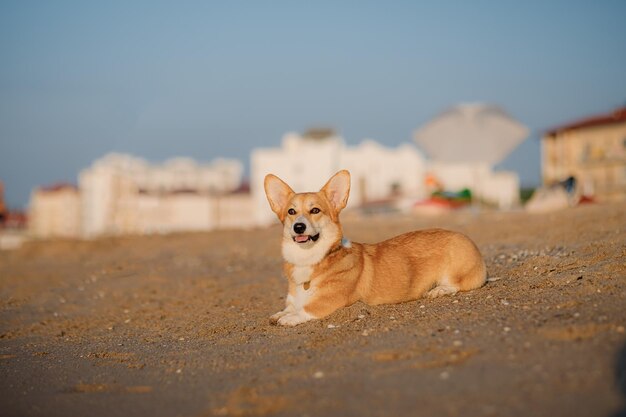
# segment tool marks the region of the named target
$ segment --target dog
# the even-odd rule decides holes
[[[417,299],[425,295],[432,298],[478,288],[486,282],[486,269],[484,261],[476,245],[466,235],[441,229],[433,229],[409,232],[376,244],[350,243],[344,239],[339,214],[346,206],[350,190],[350,173],[344,170],[337,172],[318,192],[296,193],[276,175],[269,174],[265,177],[264,188],[271,208],[283,225],[282,240],[283,272],[289,282],[285,308],[270,317],[270,323],[286,326],[293,326],[315,319],[324,318],[340,308],[361,301],[369,305],[400,303]]]

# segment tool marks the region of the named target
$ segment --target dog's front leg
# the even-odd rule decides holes
[[[281,316],[277,319],[277,323],[284,326],[294,326],[316,318],[316,317],[308,313],[304,308],[304,304],[309,295],[309,291],[304,290],[302,286],[294,287],[294,294],[289,294],[287,297],[287,308],[278,314]]]
[[[270,324],[278,324],[280,319],[285,316],[295,313],[297,309],[294,296],[291,294],[295,294],[297,290],[297,287],[294,282],[290,280],[289,285],[288,293],[285,302],[285,308],[282,310],[270,316]]]

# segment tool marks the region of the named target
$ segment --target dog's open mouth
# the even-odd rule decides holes
[[[305,234],[293,236],[293,240],[297,243],[305,243],[309,241],[313,241],[313,242],[317,241],[319,237],[319,233],[313,236],[309,235],[303,235]]]

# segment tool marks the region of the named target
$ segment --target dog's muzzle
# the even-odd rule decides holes
[[[315,235],[303,235],[305,234],[293,236],[293,240],[297,243],[305,243],[309,241],[313,241],[314,242],[318,240],[320,235],[319,236],[319,233]]]
[[[296,219],[296,223],[293,224],[292,229],[295,234],[292,239],[297,243],[305,243],[311,241],[316,242],[319,238],[319,233],[314,235],[310,235],[304,234],[310,226],[308,223],[307,219],[302,216]]]

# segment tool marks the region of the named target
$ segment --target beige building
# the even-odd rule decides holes
[[[28,223],[29,233],[35,236],[44,238],[57,237],[79,237],[81,233],[80,223],[81,215],[80,195],[78,190],[75,186],[67,184],[59,184],[50,187],[40,188],[34,190],[31,196],[29,210],[29,221]]]
[[[79,177],[82,210],[81,229],[83,236],[88,237],[110,234],[135,234],[209,230],[222,228],[222,221],[231,226],[230,214],[220,211],[220,202],[242,197],[229,196],[242,185],[243,165],[237,160],[218,159],[208,164],[201,164],[189,158],[175,158],[160,164],[152,164],[140,158],[122,154],[109,154],[94,162],[92,166],[82,171]]]
[[[80,188],[66,185],[37,189],[31,194],[30,209],[30,233],[37,237],[93,237],[108,235],[166,233],[190,231],[203,231],[228,228],[248,228],[253,226],[252,201],[247,187],[242,187],[243,166],[239,161],[219,159],[207,164],[200,164],[188,158],[176,158],[161,164],[152,164],[142,159],[123,154],[110,154],[98,160],[80,173],[79,180]]]
[[[247,229],[254,226],[254,218],[252,214],[251,195],[247,192],[233,192],[221,194],[200,193],[196,191],[186,190],[175,192],[162,193],[136,192],[128,192],[123,194],[118,198],[112,221],[111,233],[120,234],[145,234],[196,231],[207,231],[217,229]]]
[[[220,229],[250,229],[257,226],[254,214],[254,209],[253,200],[249,189],[241,189],[234,192],[216,197],[215,200],[216,208],[215,213],[217,214],[216,223]]]
[[[580,193],[601,200],[625,199],[626,195],[626,107],[616,109],[611,113],[594,116],[559,126],[545,133],[542,140],[542,167],[543,183],[547,185],[573,177],[577,180]]]

